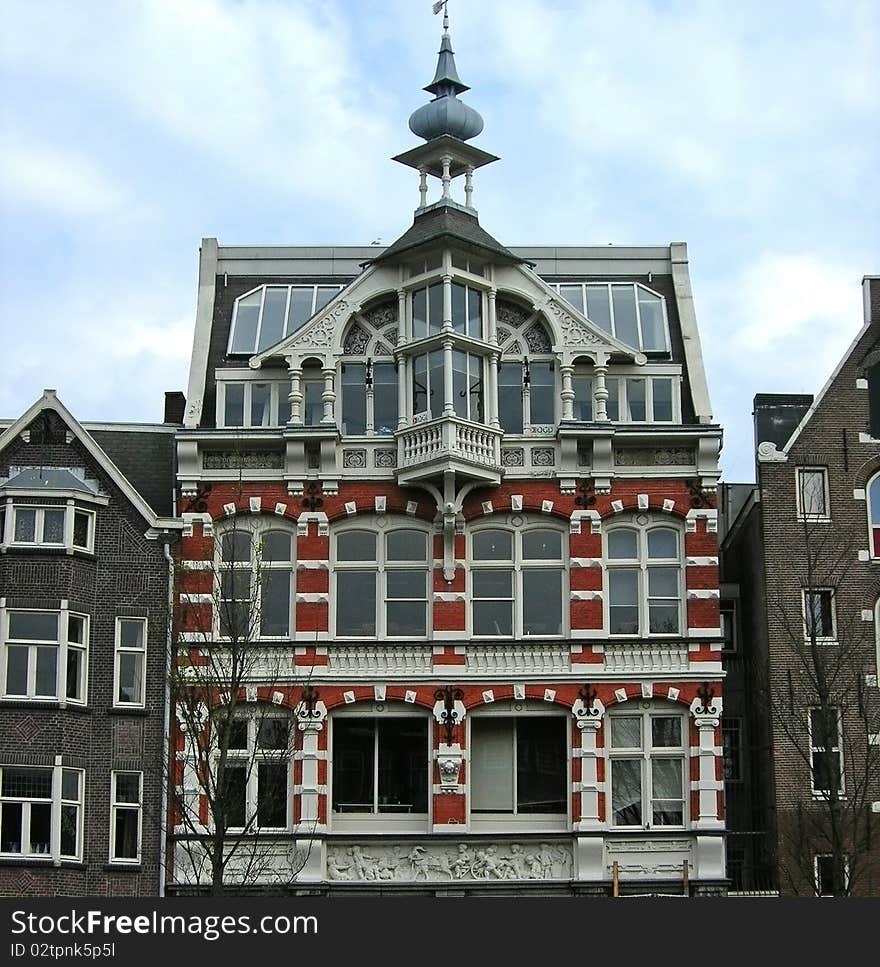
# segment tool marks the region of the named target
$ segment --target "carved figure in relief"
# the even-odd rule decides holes
[[[550,849],[549,844],[543,843],[531,859],[531,872],[533,877],[538,878],[551,878],[553,873],[553,855]]]
[[[473,860],[468,845],[461,843],[458,847],[458,852],[454,859],[452,866],[454,876],[456,879],[469,878],[472,874]]]
[[[354,871],[354,879],[369,880],[374,879],[376,874],[375,859],[363,853],[362,849],[359,845],[354,845],[348,849],[348,853],[351,858]]]
[[[327,859],[327,873],[328,879],[335,880],[344,880],[349,878],[349,867],[341,862],[341,859],[330,853]]]
[[[407,857],[413,870],[413,878],[418,879],[421,875],[427,880],[432,879],[432,874],[437,873],[445,874],[450,879],[454,878],[449,859],[443,851],[434,855],[426,854],[425,848],[417,845],[410,852]]]
[[[500,874],[502,878],[514,879],[521,879],[528,878],[527,859],[522,846],[519,844],[512,844],[510,848],[510,855],[501,857],[499,864]]]
[[[395,879],[399,870],[401,859],[400,854],[401,850],[400,847],[393,847],[384,861],[378,860],[377,862],[375,875],[377,880],[391,880]]]

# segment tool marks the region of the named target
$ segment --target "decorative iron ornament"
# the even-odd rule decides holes
[[[711,496],[704,491],[701,483],[697,480],[687,480],[685,483],[691,496],[690,502],[692,507],[696,509],[712,506]]]
[[[319,698],[319,692],[310,682],[303,687],[301,697],[301,702],[310,718],[314,715],[316,705]]]
[[[582,480],[576,489],[577,495],[575,498],[574,503],[579,507],[585,508],[594,506],[596,502],[596,497],[594,491],[594,485],[592,479],[587,478]]]
[[[435,700],[444,702],[444,708],[440,715],[440,721],[446,731],[446,745],[452,745],[453,739],[453,729],[458,722],[459,716],[455,708],[455,702],[464,700],[464,692],[459,688],[455,688],[449,684],[443,689],[435,690]]]
[[[198,483],[195,492],[186,505],[182,507],[181,513],[203,513],[207,512],[208,508],[207,498],[211,492],[213,486],[209,483]]]
[[[578,691],[578,696],[582,701],[588,714],[592,710],[594,701],[598,697],[598,693],[589,683],[585,683]]]
[[[697,691],[697,696],[701,703],[704,712],[708,714],[714,697],[714,690],[707,682],[703,682]]]
[[[323,507],[322,488],[318,483],[311,480],[305,489],[305,495],[301,502],[301,506],[311,512],[316,511]]]

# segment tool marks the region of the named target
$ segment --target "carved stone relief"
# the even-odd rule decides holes
[[[366,450],[362,449],[345,449],[343,452],[343,469],[365,469],[367,464]]]
[[[552,346],[551,340],[544,326],[536,321],[524,334],[524,338],[531,353],[550,353]]]
[[[398,307],[396,301],[376,306],[361,314],[365,321],[374,328],[379,329],[390,323],[396,323],[398,319]]]
[[[374,464],[376,468],[395,468],[397,465],[397,451],[393,449],[377,449],[374,453]]]
[[[514,447],[512,448],[502,448],[501,453],[501,462],[504,467],[524,467],[524,448]]]
[[[347,333],[343,349],[346,354],[353,355],[363,355],[369,341],[369,335],[360,325],[354,324]]]
[[[205,470],[216,469],[221,470],[236,469],[282,469],[284,465],[284,455],[280,452],[250,451],[222,451],[220,452],[205,452],[203,459],[203,466]]]
[[[531,460],[532,466],[546,467],[555,465],[555,450],[552,448],[534,448],[531,452]]]
[[[671,448],[622,448],[614,450],[614,461],[617,466],[690,466],[694,464],[696,459],[694,450],[690,448],[675,447]]]

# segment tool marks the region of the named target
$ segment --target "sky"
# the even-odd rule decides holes
[[[49,386],[81,421],[161,421],[164,390],[186,389],[195,312],[198,251],[201,237],[217,237],[221,244],[388,244],[409,227],[418,198],[415,174],[388,159],[418,142],[406,127],[409,114],[429,98],[421,89],[433,76],[442,23],[423,0],[5,0],[0,50],[0,327],[6,364],[0,387],[0,418],[15,419]],[[753,480],[751,405],[755,392],[818,392],[862,325],[861,278],[880,271],[880,1],[742,0],[449,0],[458,73],[472,89],[462,97],[486,119],[476,144],[503,159],[477,174],[475,200],[483,226],[505,244],[660,244],[685,240],[715,419],[724,426],[723,472],[726,480]]]

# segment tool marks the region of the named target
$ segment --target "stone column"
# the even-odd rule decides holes
[[[335,417],[334,412],[335,408],[336,394],[334,389],[335,373],[335,366],[331,363],[328,367],[326,364],[323,370],[324,388],[322,395],[323,409],[323,416],[321,422],[324,424],[331,424],[335,422]]]
[[[450,198],[451,173],[450,175],[451,158],[447,156],[442,158],[442,198]]]
[[[427,183],[427,172],[425,166],[419,166],[420,181],[419,185],[420,201],[419,208],[425,208],[427,204],[427,192],[428,188]]]
[[[303,412],[302,410],[304,397],[302,387],[302,367],[290,367],[289,372],[291,384],[291,389],[288,395],[290,406],[290,412],[289,423],[295,425],[301,425],[303,422]]]
[[[397,430],[407,427],[408,417],[408,402],[409,398],[408,371],[409,362],[406,356],[398,355],[397,364],[398,392],[398,413]]]
[[[453,342],[449,339],[445,339],[442,344],[444,357],[444,403],[443,416],[455,416],[453,393]]]
[[[573,366],[569,365],[562,365],[560,369],[562,384],[561,396],[562,404],[562,421],[573,420],[573,404],[575,396],[572,382],[573,370]]]
[[[487,292],[487,315],[486,340],[490,343],[497,344],[497,320],[496,291],[494,288]]]
[[[319,761],[326,756],[319,750],[319,735],[323,730],[328,711],[322,701],[316,701],[310,708],[304,701],[300,701],[295,710],[298,731],[301,738],[295,757],[301,764],[301,773],[299,813],[300,822],[304,825],[313,827],[318,823],[320,814],[319,809],[320,786],[319,781]]]
[[[465,206],[470,209],[473,209],[473,174],[474,170],[473,166],[467,166],[465,174]]]
[[[581,758],[580,798],[580,817],[574,817],[577,830],[590,830],[603,828],[604,824],[599,813],[599,797],[605,790],[605,784],[598,779],[598,760],[602,752],[597,748],[597,734],[603,724],[605,708],[600,700],[594,697],[588,708],[583,699],[578,697],[573,706],[572,713],[581,736],[581,748],[573,750],[575,755]]]
[[[596,357],[594,369],[593,391],[594,407],[594,420],[603,421],[608,421],[607,402],[609,395],[606,384],[607,364],[607,354],[599,353]]]
[[[698,814],[692,817],[692,826],[696,829],[719,829],[723,827],[723,822],[719,817],[718,795],[723,789],[723,782],[718,776],[720,758],[721,740],[719,731],[723,704],[721,697],[714,697],[710,688],[694,699],[690,706],[690,712],[698,731],[699,739],[698,751],[699,778],[696,784],[696,790],[698,794]]]
[[[486,400],[485,407],[487,424],[499,430],[500,428],[498,394],[498,376],[499,354],[493,353],[488,357],[487,380],[485,395]]]

